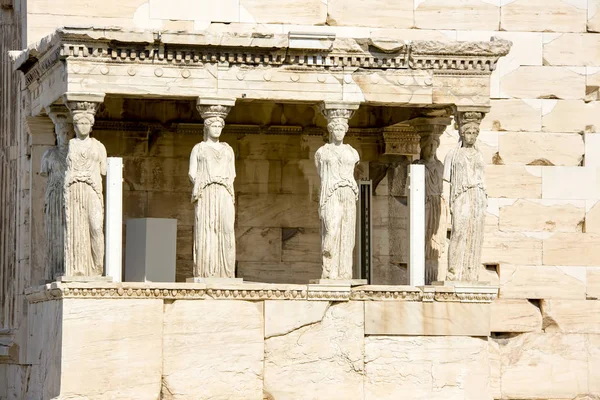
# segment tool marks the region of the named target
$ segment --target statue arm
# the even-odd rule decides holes
[[[195,183],[197,172],[197,161],[198,145],[195,145],[193,148],[190,156],[189,169],[188,175],[192,183]]]
[[[232,148],[228,144],[228,147],[230,155],[230,162],[229,164],[230,174],[231,182],[232,180],[232,183],[236,176],[235,163],[235,155]]]
[[[105,146],[100,142],[98,140],[98,145],[100,153],[100,171],[101,175],[106,175],[107,173],[107,154]]]
[[[443,180],[449,182],[451,181],[452,175],[451,173],[454,155],[455,154],[455,150],[451,150],[446,156],[444,161]]]

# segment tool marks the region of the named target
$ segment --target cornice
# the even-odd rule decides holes
[[[489,75],[495,69],[498,59],[507,54],[511,47],[511,42],[495,38],[488,42],[388,41],[384,45],[370,39],[339,38],[333,41],[331,47],[314,49],[300,49],[291,47],[290,39],[285,35],[251,33],[247,34],[177,33],[125,32],[118,29],[60,29],[49,39],[40,42],[40,48],[33,47],[14,56],[16,68],[25,73],[27,85],[40,78],[60,60],[88,62],[137,64],[166,65],[193,67],[202,67],[206,64],[213,64],[225,67],[236,65],[253,68],[278,67],[298,68],[308,70],[342,70],[346,68],[358,68],[370,70],[396,70],[400,69],[429,70],[442,74],[477,75]]]

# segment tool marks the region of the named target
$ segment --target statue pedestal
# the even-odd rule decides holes
[[[318,279],[314,280],[310,280],[309,283],[312,284],[324,285],[335,286],[359,286],[368,285],[368,280],[364,279],[336,280],[338,279]]]
[[[191,278],[187,278],[186,281],[188,283],[200,283],[217,285],[220,284],[239,284],[243,283],[243,278],[224,278],[212,277],[208,278],[196,277]]]
[[[86,282],[103,283],[113,283],[113,278],[109,276],[67,276],[61,275],[55,277],[55,281],[58,282],[68,283],[69,282],[77,282],[82,283]]]

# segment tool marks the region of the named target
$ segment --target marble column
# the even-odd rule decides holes
[[[107,156],[105,147],[101,142],[90,136],[95,120],[95,114],[99,106],[104,101],[104,94],[88,93],[67,93],[62,97],[71,114],[76,137],[70,140],[66,163],[66,170],[64,186],[65,216],[65,275],[60,280],[96,280],[104,274],[104,254],[105,250],[104,235],[104,207],[102,177],[106,175]]]
[[[197,282],[225,279],[229,281],[235,279],[236,244],[234,227],[235,217],[235,194],[233,185],[236,174],[235,169],[235,156],[232,148],[226,143],[219,140],[220,136],[225,125],[225,120],[231,108],[235,103],[235,99],[210,98],[198,98],[197,108],[204,121],[204,140],[193,147],[190,157],[189,177],[193,185],[191,200],[195,210],[193,241],[194,276],[191,280]]]
[[[477,282],[479,278],[487,201],[484,173],[485,165],[482,154],[477,145],[477,137],[479,133],[481,121],[486,113],[481,109],[464,109],[458,108],[455,117],[457,122],[460,137],[456,148],[449,152],[444,162],[444,179],[450,183],[449,207],[452,217],[452,230],[448,253],[448,270],[446,280],[451,281]]]
[[[451,119],[446,117],[422,117],[407,121],[408,123],[420,137],[420,158],[413,163],[425,165],[425,284],[428,285],[435,281],[444,279],[446,275],[446,263],[441,261],[446,248],[446,242],[447,222],[449,217],[446,200],[443,194],[443,177],[444,167],[442,162],[437,157],[437,152],[440,142],[440,138],[447,126],[451,123]]]
[[[356,234],[356,202],[358,198],[358,186],[354,176],[354,169],[359,160],[359,154],[354,148],[343,142],[349,127],[349,120],[360,105],[356,103],[326,103],[320,104],[320,110],[327,120],[327,127],[329,134],[329,142],[318,149],[315,155],[315,162],[320,179],[319,215],[321,222],[321,246],[323,265],[322,280],[333,280],[352,281],[354,251]]]
[[[64,250],[64,235],[66,227],[64,192],[65,177],[67,166],[68,143],[74,136],[74,131],[71,116],[68,109],[63,105],[53,105],[48,108],[48,114],[54,124],[54,129],[56,137],[56,145],[45,151],[42,157],[40,169],[40,175],[47,178],[44,202],[44,216],[46,239],[45,243],[46,265],[46,273],[45,280],[51,281],[57,276],[65,275]]]

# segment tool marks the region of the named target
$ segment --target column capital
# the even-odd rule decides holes
[[[227,116],[231,109],[235,105],[236,99],[234,98],[206,97],[197,97],[196,107],[202,118],[204,119],[212,117],[216,117],[220,118],[224,120]]]
[[[106,94],[102,93],[77,92],[68,92],[61,96],[66,106],[70,111],[72,115],[75,113],[90,113],[94,116],[99,106],[104,100]]]
[[[319,110],[328,121],[338,118],[342,118],[347,120],[351,119],[355,111],[360,107],[360,103],[352,102],[336,102],[326,101],[319,104]]]
[[[385,145],[385,150],[383,154],[385,160],[389,160],[396,156],[409,156],[419,154],[419,143],[420,139],[419,134],[415,131],[414,127],[407,123],[399,123],[383,128],[383,137]]]
[[[485,112],[480,110],[465,110],[461,111],[457,110],[455,118],[456,120],[457,128],[461,134],[468,128],[475,129],[479,132],[482,119],[485,117]]]

